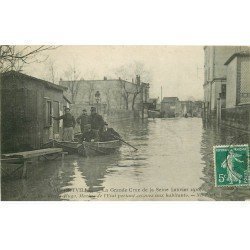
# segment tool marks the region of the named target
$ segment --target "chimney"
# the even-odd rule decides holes
[[[121,77],[119,77],[119,80],[121,80]]]
[[[107,80],[107,77],[105,75],[103,80]]]
[[[62,84],[63,79],[61,78],[60,77],[59,84],[59,85],[63,85]]]
[[[140,76],[138,75],[136,75],[136,84],[140,85]]]
[[[134,78],[132,78],[132,83],[134,83]]]

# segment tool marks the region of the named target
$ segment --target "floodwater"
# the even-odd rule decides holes
[[[214,126],[205,126],[200,118],[176,118],[168,119],[128,120],[111,124],[113,128],[120,132],[123,138],[139,149],[135,152],[131,147],[123,145],[118,153],[113,155],[88,158],[72,155],[66,156],[63,162],[59,160],[49,161],[40,161],[36,164],[29,164],[27,179],[13,178],[3,178],[1,188],[2,200],[243,200],[250,199],[250,187],[233,187],[215,188],[213,173],[213,146],[227,144],[244,144],[249,143],[249,134],[226,128],[218,128]]]

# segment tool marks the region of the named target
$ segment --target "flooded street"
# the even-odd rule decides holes
[[[112,127],[119,132],[126,141],[137,147],[139,151],[134,151],[131,147],[123,145],[118,153],[114,155],[86,158],[72,155],[66,156],[63,164],[60,160],[50,161],[41,161],[36,165],[30,165],[28,169],[28,179],[2,179],[2,200],[212,200],[241,200],[250,199],[250,188],[238,187],[215,188],[213,176],[213,146],[223,144],[240,144],[249,143],[249,134],[229,129],[218,130],[214,127],[204,126],[201,118],[177,118],[173,119],[137,120],[112,123]]]

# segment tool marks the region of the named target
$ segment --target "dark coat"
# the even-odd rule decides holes
[[[63,115],[58,117],[59,118],[55,118],[53,119],[58,120],[63,119],[63,126],[64,128],[75,127],[76,122],[74,116],[72,114],[68,113],[67,113]]]
[[[102,127],[103,129],[105,123],[102,116],[96,113],[90,115],[90,119],[91,129],[98,130],[102,130]]]
[[[92,131],[86,131],[88,132],[84,132],[82,136],[82,141],[85,141],[89,142],[93,139],[95,139],[95,133]]]
[[[76,120],[78,124],[80,124],[81,130],[83,133],[84,129],[84,126],[88,124],[90,124],[90,120],[88,115],[83,114],[79,116]]]
[[[100,140],[103,141],[110,141],[118,139],[116,138],[121,138],[119,134],[112,128],[108,128],[107,130],[102,132],[100,135]]]

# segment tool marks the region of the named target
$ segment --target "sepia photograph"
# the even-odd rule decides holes
[[[1,120],[1,201],[197,201],[241,201],[250,200],[250,178],[249,155],[250,127],[250,46],[217,46],[123,45],[92,45],[0,45]]]
[[[107,249],[111,250],[150,249],[199,249],[210,250],[216,248],[234,250],[245,248],[248,237],[250,189],[250,57],[249,8],[246,0],[231,1],[164,0],[134,1],[98,0],[52,1],[10,0],[1,2],[0,29],[0,208],[0,236],[2,249],[42,250],[47,249]],[[229,240],[230,235],[237,240]]]

